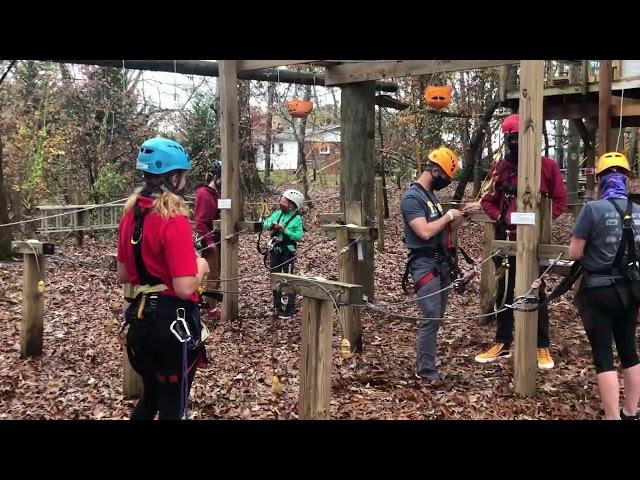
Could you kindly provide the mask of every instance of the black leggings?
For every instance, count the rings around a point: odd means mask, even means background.
[[[595,288],[586,288],[582,290],[585,305],[588,309],[589,321],[583,321],[588,338],[591,345],[594,364],[598,374],[603,372],[614,371],[612,340],[615,340],[616,347],[622,368],[627,369],[640,363],[636,346],[637,305],[632,299],[630,307],[625,307],[619,292],[615,286]]]
[[[180,420],[182,415],[183,408],[182,401],[182,383],[163,383],[154,375],[144,375],[143,380],[144,391],[141,398],[136,405],[131,416],[131,420],[154,420],[156,413],[159,413],[159,420]],[[197,369],[197,365],[194,365],[188,375],[188,392],[190,391]]]

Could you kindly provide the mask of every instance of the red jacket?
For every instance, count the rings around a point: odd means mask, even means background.
[[[213,229],[213,220],[220,219],[220,213],[218,207],[218,200],[220,197],[220,193],[208,186],[204,186],[196,190],[195,197],[195,204],[194,219],[196,232],[200,238],[201,236],[208,246],[215,242],[214,235],[210,233]]]
[[[481,205],[486,214],[493,220],[497,221],[507,200],[504,189],[505,186],[512,185],[514,193],[517,185],[517,172],[518,166],[503,159],[497,166],[493,175],[496,179],[493,192],[487,193],[481,200]],[[544,196],[552,198],[552,218],[555,219],[566,212],[567,204],[567,190],[557,163],[550,158],[542,156],[540,192]],[[516,195],[511,195],[508,200],[504,221],[508,230],[515,230],[516,226],[510,224],[511,213],[516,211]]]

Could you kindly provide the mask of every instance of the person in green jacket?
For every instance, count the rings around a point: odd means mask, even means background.
[[[263,230],[270,230],[272,236],[269,244],[270,272],[280,272],[292,274],[294,270],[294,260],[297,246],[296,242],[301,240],[303,236],[303,221],[298,211],[304,204],[304,195],[296,190],[291,189],[284,192],[279,203],[279,209],[273,212],[263,223]],[[275,314],[282,318],[289,318],[294,314],[296,294],[287,294],[286,308],[283,308],[281,294],[275,289],[273,295]]]

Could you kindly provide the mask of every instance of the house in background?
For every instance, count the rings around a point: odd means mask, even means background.
[[[328,166],[323,173],[335,173],[339,172],[340,144],[340,125],[317,126],[308,125],[304,145],[304,151],[308,170],[319,169]],[[298,143],[292,129],[277,131],[277,124],[272,138],[271,153],[271,162],[272,170],[287,170],[296,171],[298,162]],[[258,170],[264,171],[264,151],[262,147],[257,150],[256,163]]]

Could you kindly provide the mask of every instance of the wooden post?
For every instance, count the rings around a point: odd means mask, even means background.
[[[321,300],[307,297],[303,297],[302,304],[301,366],[300,371],[299,398],[299,419],[328,419],[330,415],[331,367],[332,353],[331,349],[332,331],[333,305],[330,300]]]
[[[494,299],[496,291],[495,272],[495,266],[493,259],[484,263],[481,268],[480,289],[480,308],[482,313],[485,314],[492,312],[494,309]],[[495,223],[488,221],[483,223],[483,237],[482,258],[488,258],[492,252],[492,242],[495,236]],[[491,321],[490,317],[482,317],[479,322],[481,324],[486,324]]]
[[[302,309],[302,340],[299,392],[299,419],[327,419],[330,415],[330,374],[332,355],[331,346],[334,309],[334,301],[339,305],[361,305],[363,300],[363,288],[359,285],[322,280],[310,279],[296,275],[276,273],[271,273],[270,280],[272,289],[282,288],[286,293],[294,292],[303,296]]]
[[[340,307],[342,322],[343,335],[350,343],[350,348],[352,352],[362,352],[362,330],[360,312],[359,307],[349,306]],[[340,282],[349,283],[355,283],[357,258],[357,244],[350,246],[347,252],[342,254],[338,258],[338,273]],[[349,244],[348,231],[346,227],[336,230],[336,239],[337,247],[339,252]]]
[[[235,232],[236,226],[241,217],[241,202],[239,152],[239,121],[237,75],[237,60],[220,60],[220,69],[219,89],[220,95],[220,128],[222,171],[222,198],[231,200],[231,209],[221,209],[221,235],[223,239]],[[230,292],[238,292],[238,254],[239,248],[238,235],[222,242],[221,277],[231,280],[224,282],[224,289]],[[238,293],[225,293],[222,308],[222,317],[225,321],[234,319],[238,317]]]
[[[44,294],[44,279],[45,263],[41,243],[36,241],[29,241],[29,245],[33,247],[20,250],[23,255],[23,279],[22,302],[22,325],[20,343],[20,353],[22,357],[33,357],[42,354],[43,338]],[[13,242],[12,247],[14,252],[18,252],[17,242]],[[28,242],[18,242],[26,245]]]
[[[143,392],[143,385],[142,378],[132,367],[129,361],[126,345],[123,350],[124,355],[123,362],[123,395],[126,400],[140,398]],[[125,283],[123,286],[123,292],[124,298],[123,302],[125,309],[128,304],[127,298],[132,299],[134,298],[133,285],[129,283]]]
[[[384,252],[384,190],[382,180],[382,178],[375,178],[376,204],[376,215],[378,226],[378,234],[377,247],[379,252]]]
[[[543,118],[544,60],[522,60],[521,65],[521,76],[519,105],[520,121],[517,206],[518,212],[533,213],[537,221],[540,217],[541,139]],[[527,396],[534,394],[536,389],[537,361],[536,351],[538,311],[530,312],[515,311],[515,322],[514,391]],[[539,274],[538,247],[539,227],[535,225],[517,225],[517,241],[515,296],[523,295],[529,289],[531,284]]]
[[[549,197],[545,197],[541,199],[540,206],[540,223],[539,244],[552,244],[552,201]]]
[[[343,85],[341,93],[341,200],[343,204],[347,201],[362,201],[362,222],[357,225],[370,226],[374,223],[374,187],[375,165],[374,157],[375,119],[375,82],[371,81]],[[365,260],[357,263],[357,283],[363,286],[370,302],[374,302],[374,260],[373,243],[369,241],[362,241],[362,247]],[[350,222],[347,216],[345,221]]]
[[[603,155],[611,150],[611,120],[610,116],[611,112],[611,85],[612,77],[611,60],[600,60],[599,78],[598,121],[598,156]],[[595,178],[594,174],[588,174],[587,179],[585,197],[589,199],[594,198]],[[589,169],[595,169],[595,156],[587,157],[586,167]]]

